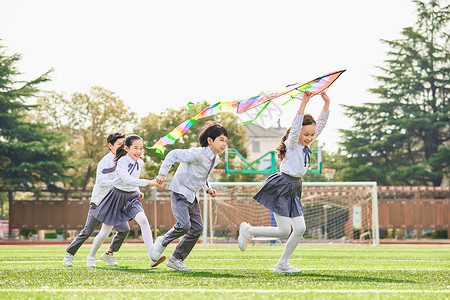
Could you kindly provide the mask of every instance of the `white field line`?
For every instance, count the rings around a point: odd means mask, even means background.
[[[364,258],[364,261],[371,262],[447,262],[447,260],[450,264],[450,256],[449,259],[436,259],[438,260],[428,259],[415,260],[407,259],[370,259]],[[290,258],[289,261],[333,261],[337,262],[344,261],[350,261],[359,262],[361,259],[354,259],[350,258],[346,259],[314,258]],[[241,261],[247,258],[209,258],[203,259],[205,258],[199,259],[193,258],[192,260],[190,257],[189,261],[202,261],[206,260],[221,261]],[[251,261],[275,261],[279,259],[276,257],[274,258],[252,258]]]
[[[115,292],[124,292],[128,293],[130,292],[134,293],[139,292],[161,292],[166,293],[189,292],[225,293],[260,293],[262,294],[269,293],[330,293],[347,294],[351,293],[355,294],[367,293],[387,294],[424,293],[430,293],[441,294],[450,293],[450,290],[410,290],[388,289],[338,289],[334,290],[318,289],[313,289],[293,290],[287,289],[283,290],[279,289],[204,289],[142,289],[87,289],[88,288],[82,289],[79,288],[75,289],[56,289],[45,287],[40,288],[30,289],[0,289],[0,294],[3,292],[108,292],[106,293]]]
[[[378,259],[360,258],[368,262],[449,262],[450,264],[450,259],[406,259]],[[343,261],[352,261],[359,262],[361,259],[349,258],[344,259],[322,258],[290,258],[290,261],[334,261],[338,262]],[[189,261],[242,261],[243,259],[248,260],[247,258],[189,258]],[[278,257],[272,258],[252,258],[249,260],[256,261],[277,261]],[[123,259],[119,258],[117,253],[118,260],[123,261],[143,261],[139,258],[131,258]],[[85,257],[78,257],[73,260],[85,260]],[[16,262],[14,261],[0,260],[0,262]],[[97,257],[96,260],[101,262],[101,259]],[[41,262],[50,262],[49,259]],[[19,262],[26,262],[28,261],[16,261]],[[32,260],[28,262],[36,262]],[[62,261],[62,259],[56,261]],[[51,260],[52,261],[56,260]]]

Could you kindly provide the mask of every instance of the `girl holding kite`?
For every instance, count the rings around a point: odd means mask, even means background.
[[[281,159],[280,172],[270,175],[253,198],[273,212],[277,223],[277,227],[253,227],[245,221],[240,224],[238,243],[240,250],[245,251],[248,243],[253,237],[284,238],[290,235],[282,255],[275,267],[274,272],[279,273],[291,273],[302,271],[289,265],[288,261],[299,243],[306,229],[301,201],[302,185],[302,178],[307,171],[310,161],[310,155],[311,151],[308,147],[323,130],[328,119],[330,99],[325,92],[321,92],[321,96],[325,103],[317,123],[312,116],[304,113],[306,106],[312,95],[311,91],[306,91],[301,99],[301,103],[291,127],[282,138],[279,147],[277,148],[279,157]],[[293,229],[291,234],[291,225]]]

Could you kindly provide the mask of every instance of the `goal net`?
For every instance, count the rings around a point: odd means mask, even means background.
[[[378,229],[378,220],[376,182],[308,182],[303,184],[302,197],[301,201],[303,208],[306,227],[306,231],[303,237],[304,242],[327,242],[379,244]],[[266,208],[255,201],[252,197],[263,183],[226,183],[216,182],[212,185],[218,190],[218,195],[215,199],[204,194],[203,209],[204,225],[203,242],[235,242],[238,234],[240,223],[244,221],[249,223],[253,226],[277,226],[272,213]]]

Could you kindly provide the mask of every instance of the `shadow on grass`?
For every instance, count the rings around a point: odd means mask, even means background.
[[[329,275],[313,273],[291,273],[289,274],[285,273],[284,276],[299,276],[315,278],[319,279],[323,281],[330,281],[353,282],[366,282],[389,283],[417,283],[416,281],[410,280],[402,280],[382,278],[373,277],[359,276],[334,275]]]
[[[184,277],[192,277],[197,278],[195,277],[215,278],[243,278],[247,276],[227,273],[211,272],[202,271],[198,271],[192,270],[194,271],[189,272],[169,271],[174,274],[178,274]]]
[[[219,278],[242,278],[247,276],[227,273],[212,272],[200,271],[181,272],[170,269],[165,269],[161,270],[156,268],[142,269],[133,268],[124,266],[125,267],[97,267],[97,269],[107,270],[112,271],[118,271],[134,273],[161,273],[161,271],[164,273],[168,273],[185,277],[192,277]]]
[[[99,269],[107,271],[118,271],[134,273],[155,273],[156,269],[152,268],[153,269],[147,268],[149,269],[137,268],[133,268],[125,266],[120,266],[122,267],[97,267],[97,269]]]
[[[170,269],[150,268],[146,269],[123,266],[124,267],[98,267],[98,269],[113,271],[119,271],[133,273],[149,274],[152,273],[164,273],[182,277],[205,278],[246,278],[255,276],[259,276],[253,272],[252,274],[239,274],[221,273],[218,268],[217,272],[202,271],[198,271],[182,272]],[[307,273],[304,272],[300,273],[285,273],[277,274],[273,273],[274,276],[281,276],[310,278],[313,282],[316,279],[322,281],[345,282],[364,282],[387,283],[405,284],[406,283],[417,283],[416,281],[410,280],[404,280],[384,278],[375,277],[359,276],[337,275],[330,275],[315,273]]]

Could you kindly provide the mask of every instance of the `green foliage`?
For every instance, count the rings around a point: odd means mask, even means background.
[[[449,115],[450,49],[448,27],[450,16],[450,6],[440,6],[439,1],[433,0],[426,4],[416,0],[418,19],[415,27],[404,28],[402,32],[403,39],[389,41],[383,40],[391,49],[387,54],[386,67],[378,67],[385,75],[375,76],[380,85],[370,91],[384,100],[379,103],[366,103],[362,106],[346,106],[346,114],[355,120],[353,130],[342,130],[345,140],[340,144],[344,147],[347,160],[346,166],[339,170],[339,177],[349,180],[374,180],[383,185],[441,185],[444,176],[449,176],[450,150],[448,143],[450,138],[449,127]]]
[[[29,121],[28,112],[34,107],[26,104],[26,100],[35,97],[40,91],[38,87],[41,83],[48,81],[50,71],[31,81],[20,81],[15,78],[22,74],[16,69],[16,65],[22,57],[18,54],[7,56],[3,46],[0,46],[0,190],[13,190],[20,189],[31,190],[45,186],[51,190],[57,189],[56,184],[65,180],[64,172],[68,165],[68,154],[61,143],[62,138],[59,134],[49,131],[46,125]]]
[[[20,229],[19,231],[19,235],[23,237],[25,239],[27,239],[31,238],[33,234],[37,234],[37,230],[33,229]]]
[[[165,155],[172,149],[188,149],[192,147],[199,147],[198,139],[198,135],[202,127],[209,121],[216,121],[223,125],[228,131],[228,147],[237,149],[242,155],[247,156],[246,140],[247,138],[245,129],[239,123],[236,116],[231,113],[222,113],[209,117],[200,119],[177,141],[172,145],[165,146]],[[183,122],[193,117],[193,113],[187,106],[176,109],[169,109],[158,115],[151,113],[147,116],[142,118],[135,129],[135,133],[140,135],[144,139],[145,145],[150,147],[160,139]],[[150,179],[155,177],[165,156],[159,154],[152,150],[147,149],[145,153],[146,167],[146,172]],[[240,174],[223,174],[221,180],[226,181],[249,181],[252,176]],[[206,107],[210,106],[208,103],[204,102],[193,107],[194,114],[198,113]],[[221,154],[221,162],[215,169],[224,169],[224,158]],[[173,174],[177,167],[173,167],[170,172]]]
[[[90,89],[89,93],[76,92],[69,97],[62,93],[52,92],[47,93],[38,99],[38,105],[34,110],[34,118],[40,122],[45,122],[52,130],[56,131],[65,136],[64,146],[73,150],[72,163],[76,168],[72,171],[67,173],[71,180],[71,187],[82,187],[84,190],[95,174],[98,161],[109,151],[106,141],[107,136],[112,133],[117,132],[129,133],[136,120],[136,114],[129,111],[129,109],[116,94],[101,87],[95,86]]]

